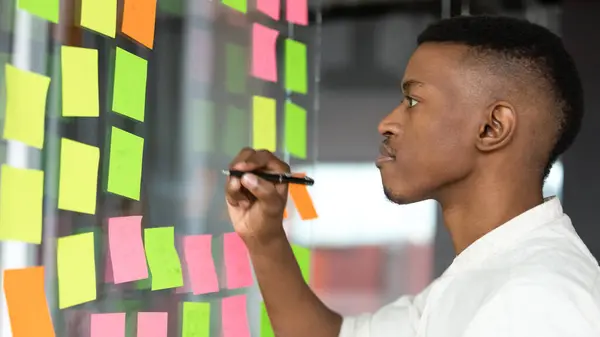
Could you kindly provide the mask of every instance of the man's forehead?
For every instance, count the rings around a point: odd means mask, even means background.
[[[461,67],[461,63],[467,50],[466,47],[454,44],[426,43],[418,47],[410,58],[405,71],[403,82],[414,81],[423,83],[425,85],[433,85],[438,86],[444,83],[452,82],[452,78],[460,77]]]

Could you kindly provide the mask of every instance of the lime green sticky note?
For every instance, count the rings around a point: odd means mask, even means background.
[[[222,3],[227,6],[236,10],[240,12],[245,13],[247,12],[247,0],[222,0]]]
[[[243,148],[250,145],[249,136],[249,131],[250,127],[249,122],[249,116],[247,111],[228,104],[226,112],[226,120],[224,132],[221,132],[222,139],[220,143],[222,144],[224,153],[233,158]]]
[[[21,70],[6,63],[5,70],[7,96],[6,103],[6,115],[3,138],[7,139],[20,141],[30,146],[40,149],[43,148],[44,138],[45,115],[47,94],[50,82],[50,78],[45,76],[26,71]]]
[[[210,303],[198,302],[183,302],[182,327],[182,337],[210,337]]]
[[[246,90],[247,64],[246,49],[242,46],[235,44],[227,43],[225,47],[226,61],[226,87],[228,92],[236,94],[243,94]]]
[[[62,46],[61,51],[62,99],[62,116],[69,117],[99,117],[99,95],[98,72],[98,52],[96,49]]]
[[[287,101],[285,107],[285,139],[286,149],[291,155],[305,160],[307,156],[307,117],[306,110],[299,106],[291,102]]]
[[[40,244],[42,239],[42,218],[43,196],[44,172],[37,170],[13,168],[7,165],[2,165],[0,181],[0,240],[14,240],[36,244]]]
[[[95,214],[96,206],[99,160],[99,148],[64,138],[63,138],[61,140],[60,165],[59,180],[58,203],[58,208],[60,209],[90,214]]]
[[[268,98],[260,96],[253,96],[253,137],[252,146],[256,149],[265,149],[273,152],[276,151],[277,136],[276,105],[275,99]]]
[[[305,44],[291,39],[286,39],[285,44],[285,88],[290,91],[305,94],[307,93],[307,49]]]
[[[266,310],[266,308],[264,302],[261,302],[261,322],[260,333],[260,337],[276,337],[274,333],[270,319]]]
[[[107,191],[136,200],[140,199],[140,189],[142,170],[144,139],[135,135],[115,127],[112,127],[110,142],[110,149],[108,175],[108,182]]]
[[[117,0],[81,0],[81,26],[92,30],[110,37],[114,38],[116,33],[117,17]]]
[[[309,283],[311,275],[311,251],[307,248],[302,247],[297,245],[292,245],[293,252],[300,269],[305,282]]]
[[[18,8],[25,10],[32,14],[44,19],[45,19],[54,23],[58,23],[59,18],[60,0],[18,0]]]
[[[151,290],[159,290],[179,287],[183,285],[183,280],[180,260],[174,244],[174,227],[168,227],[148,228],[144,229],[144,243],[146,255],[152,278],[152,286]]]
[[[190,119],[191,125],[188,125],[190,128],[192,140],[192,150],[195,152],[207,153],[214,150],[214,132],[216,131],[215,118],[215,110],[214,103],[210,101],[197,99],[192,102],[192,109]]]
[[[96,299],[96,275],[94,249],[94,233],[85,233],[58,238],[57,246],[57,266],[59,301],[59,308],[62,309],[91,301]]]
[[[117,47],[116,52],[115,70],[114,77],[112,110],[118,113],[142,122],[144,121],[146,97],[147,67],[147,61],[135,55]]]

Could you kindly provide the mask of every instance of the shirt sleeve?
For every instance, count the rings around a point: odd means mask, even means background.
[[[411,296],[404,296],[398,300],[384,307],[372,314],[366,314],[350,317],[344,317],[339,337],[412,337],[416,336],[416,330],[418,321],[420,316]]]
[[[533,336],[556,337],[589,337],[600,336],[600,326],[598,322],[598,309],[591,301],[591,296],[587,293],[546,286],[537,282],[536,284],[527,284],[507,285],[497,292],[477,313],[467,328],[463,337],[529,337]]]

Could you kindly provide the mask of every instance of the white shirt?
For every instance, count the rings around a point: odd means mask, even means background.
[[[458,255],[447,270],[421,293],[416,296],[404,296],[374,313],[344,318],[339,337],[600,337],[600,269],[596,261],[575,231],[568,216],[563,213],[560,201],[556,198],[552,198],[544,203],[518,216],[483,236]]]

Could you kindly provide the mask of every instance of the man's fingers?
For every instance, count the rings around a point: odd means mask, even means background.
[[[226,199],[229,204],[233,206],[242,206],[249,205],[250,201],[247,195],[242,190],[242,186],[239,178],[235,177],[230,177],[226,185]]]
[[[241,179],[241,183],[259,202],[263,203],[263,207],[277,211],[282,207],[282,199],[274,184],[258,177],[255,175],[246,173]]]
[[[229,166],[230,169],[234,169],[237,164],[243,163],[250,157],[254,155],[256,151],[251,148],[247,147],[246,147],[241,150],[231,162]]]

